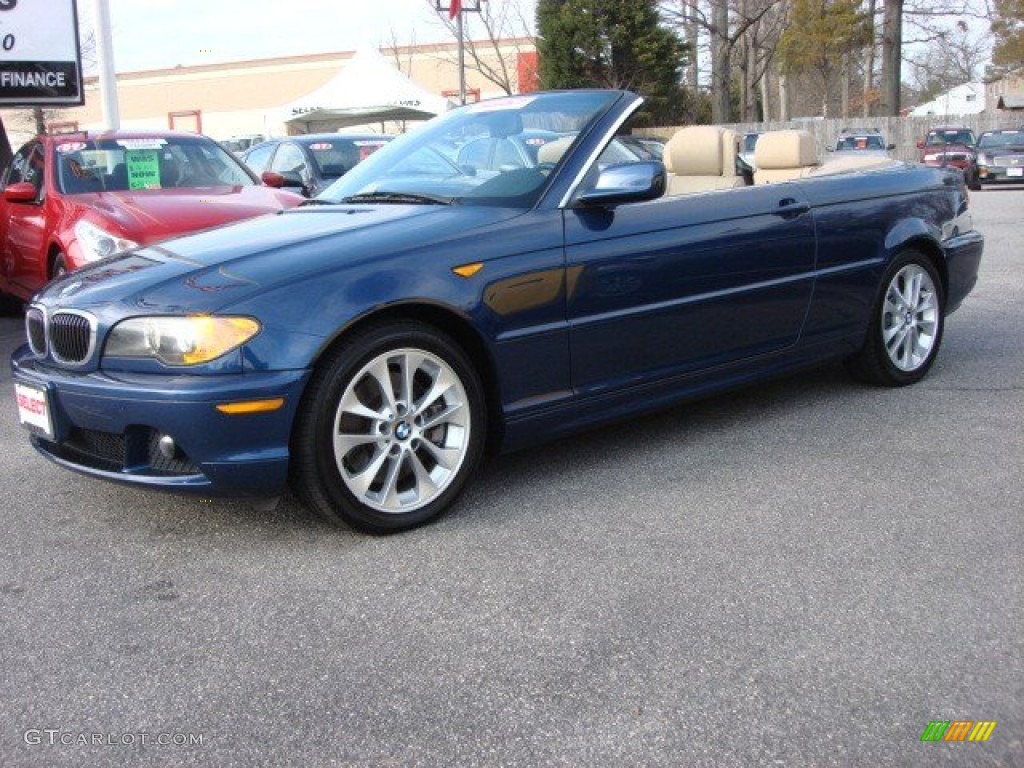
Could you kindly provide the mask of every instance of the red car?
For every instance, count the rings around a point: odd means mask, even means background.
[[[264,186],[245,166],[213,140],[200,135],[178,132],[119,131],[39,136],[20,148],[0,180],[0,292],[25,300],[59,274],[137,245],[147,245],[165,238],[292,207],[304,200],[297,194]]]
[[[967,126],[949,126],[937,126],[930,129],[924,141],[917,142],[916,146],[919,151],[919,162],[934,166],[951,166],[962,169],[969,189],[975,191],[981,189],[976,158],[976,140],[973,132]]]

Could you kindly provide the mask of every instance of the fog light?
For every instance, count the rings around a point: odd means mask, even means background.
[[[174,459],[177,452],[177,448],[175,442],[171,436],[167,435],[164,435],[159,438],[158,445],[158,449],[163,456],[168,459]]]

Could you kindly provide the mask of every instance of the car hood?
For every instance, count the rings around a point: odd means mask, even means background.
[[[75,195],[68,198],[72,204],[98,220],[98,225],[117,230],[116,234],[142,244],[147,244],[186,232],[192,232],[296,206],[302,199],[290,193],[262,186],[216,186],[218,187],[150,190],[115,191]]]
[[[456,247],[453,241],[473,240],[479,229],[522,214],[522,210],[484,207],[415,205],[313,205],[180,237],[113,256],[72,272],[48,284],[35,298],[51,305],[82,308],[119,304],[122,312],[212,312],[263,291],[268,291],[318,275],[326,275],[351,265],[412,252],[420,253],[429,247],[466,253],[466,245]]]

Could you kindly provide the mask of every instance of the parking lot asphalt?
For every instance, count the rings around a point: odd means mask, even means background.
[[[1019,245],[1024,186],[974,192],[971,207],[987,242],[980,283],[961,310],[950,317],[938,361],[925,382],[902,390],[855,385],[837,365],[493,460],[451,514],[431,526],[393,537],[370,537],[314,522],[291,497],[270,513],[238,503],[159,495],[95,481],[59,469],[35,454],[18,424],[7,358],[23,336],[20,318],[0,318],[0,766],[238,765],[469,766],[1024,766],[1024,481],[1024,252]],[[997,721],[986,743],[920,741],[930,721]]]

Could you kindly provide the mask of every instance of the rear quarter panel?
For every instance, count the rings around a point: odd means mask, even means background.
[[[804,333],[805,343],[831,342],[855,348],[863,337],[882,274],[893,257],[907,247],[913,246],[933,255],[945,280],[947,271],[942,251],[942,242],[953,233],[953,226],[971,226],[965,219],[966,195],[961,173],[922,166],[896,166],[882,170],[800,179],[800,184],[814,208],[818,248],[816,285]]]

